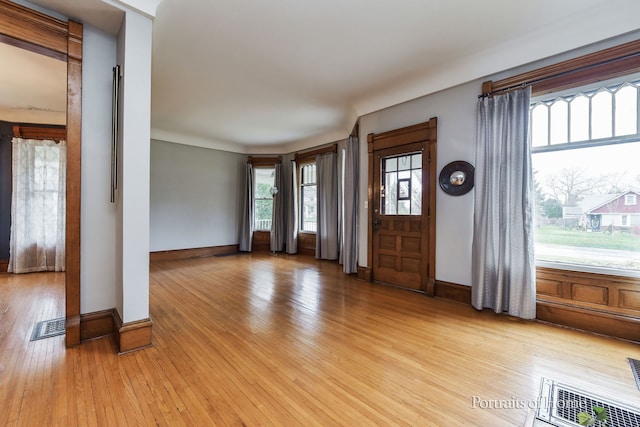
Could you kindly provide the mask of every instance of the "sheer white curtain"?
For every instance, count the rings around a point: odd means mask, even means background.
[[[284,249],[285,239],[285,205],[284,201],[285,195],[282,167],[282,163],[275,163],[275,174],[274,181],[275,187],[278,191],[273,197],[272,219],[270,233],[270,250],[273,252],[280,252]]]
[[[252,248],[252,242],[254,222],[254,205],[253,182],[253,167],[251,163],[246,163],[245,176],[245,188],[243,200],[243,206],[242,217],[240,227],[239,250],[242,251],[251,252]]]
[[[14,138],[12,142],[12,197],[9,272],[20,273],[43,271],[64,271],[65,267],[66,176],[66,141],[37,140]]]
[[[530,87],[501,95],[482,99],[478,102],[477,119],[474,230],[472,253],[472,304],[476,309],[491,308],[497,313],[506,312],[511,315],[532,320],[536,315],[536,300],[535,271],[532,230],[533,206],[531,198],[533,184],[530,149],[528,140]]]

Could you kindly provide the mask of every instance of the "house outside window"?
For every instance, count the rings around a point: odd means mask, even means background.
[[[255,173],[254,186],[254,230],[261,231],[270,231],[272,222],[273,200],[273,196],[271,191],[274,187],[275,179],[275,168],[269,167],[260,167],[254,169]]]
[[[639,81],[618,80],[532,98],[530,122],[536,210],[535,249],[537,265],[607,273],[615,269],[615,274],[627,272],[632,275],[640,274],[640,226],[634,226],[634,218],[640,215],[640,205],[634,204],[640,182]]]
[[[301,165],[300,170],[300,231],[307,232],[317,232],[317,180],[316,163],[308,163]]]

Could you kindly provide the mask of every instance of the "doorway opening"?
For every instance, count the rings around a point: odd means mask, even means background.
[[[368,263],[373,281],[384,283],[433,295],[435,284],[435,215],[437,118],[432,118],[427,122],[387,132],[368,135],[369,159],[369,198]]]

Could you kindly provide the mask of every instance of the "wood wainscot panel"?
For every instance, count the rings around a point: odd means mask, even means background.
[[[544,267],[537,267],[537,284],[538,288],[537,297],[538,301],[545,301],[614,313],[640,318],[640,279],[631,277],[608,275],[555,269]]]
[[[540,295],[545,295],[553,297],[562,297],[562,282],[555,280],[551,280],[543,278],[537,278],[536,282],[537,294]]]
[[[298,252],[299,254],[315,256],[316,250],[316,233],[310,233],[298,232]]]
[[[640,312],[640,289],[618,289],[618,308],[628,310],[632,310]]]
[[[252,246],[252,251],[270,251],[270,231],[254,231],[253,235]]]
[[[370,268],[358,266],[357,271],[357,278],[361,280],[364,280],[368,282],[371,282],[371,270]]]
[[[629,277],[561,270],[544,267],[537,267],[537,318],[540,320],[587,331],[640,342],[640,279]]]
[[[177,260],[194,258],[227,255],[234,254],[239,252],[239,245],[231,245],[208,247],[185,249],[176,250],[158,251],[150,253],[150,261],[160,261]]]
[[[152,346],[152,326],[153,322],[149,319],[144,319],[137,321],[124,324],[117,310],[113,310],[114,336],[118,350],[118,354],[124,354],[143,349]]]
[[[608,295],[609,290],[607,286],[599,285],[591,285],[575,283],[571,283],[571,301],[578,301],[600,305],[608,305],[609,300]]]

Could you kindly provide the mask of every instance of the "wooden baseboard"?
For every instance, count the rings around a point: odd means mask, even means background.
[[[144,319],[137,321],[124,324],[117,310],[114,310],[114,336],[119,354],[124,354],[150,347],[152,346],[152,323],[151,319]]]
[[[1,260],[0,261],[0,273],[6,273],[8,269],[9,260],[7,259],[3,259]]]
[[[115,309],[111,309],[85,314],[80,314],[80,338],[81,342],[103,337],[113,335],[114,331],[114,313]]]
[[[590,309],[552,302],[538,300],[536,307],[538,320],[582,330],[633,341],[640,342],[640,318],[611,313]]]
[[[65,319],[65,347],[72,347],[78,345],[80,342],[80,329],[81,319],[80,315],[67,315]]]
[[[192,258],[205,257],[234,254],[239,252],[239,245],[235,244],[236,245],[230,245],[209,247],[185,249],[150,252],[150,261],[160,261],[179,260]]]
[[[434,296],[459,302],[471,305],[471,286],[467,286],[443,281],[436,280],[435,285]]]
[[[372,277],[371,274],[371,269],[367,267],[363,267],[359,266],[357,268],[357,278],[363,280],[370,282]]]

